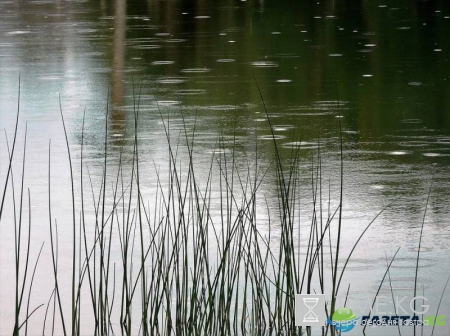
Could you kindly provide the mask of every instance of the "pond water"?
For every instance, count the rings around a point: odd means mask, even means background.
[[[321,148],[323,168],[328,192],[328,180],[335,199],[339,191],[339,126],[342,125],[344,177],[344,256],[368,223],[389,203],[396,200],[367,233],[345,278],[355,292],[374,295],[385,270],[385,253],[392,255],[399,246],[398,264],[393,265],[392,275],[399,295],[411,295],[422,220],[429,195],[421,248],[422,266],[419,270],[419,287],[430,300],[431,310],[435,310],[450,270],[450,202],[450,3],[443,1],[356,1],[331,0],[310,2],[262,0],[141,1],[135,0],[13,1],[0,1],[0,128],[5,129],[10,147],[13,137],[20,82],[20,113],[15,186],[19,191],[20,166],[26,121],[27,125],[27,164],[25,186],[31,192],[34,226],[32,251],[37,252],[42,242],[46,240],[41,274],[51,271],[48,241],[47,176],[49,138],[52,150],[54,215],[61,221],[61,264],[66,264],[64,250],[70,251],[70,230],[64,230],[64,222],[71,210],[70,178],[59,104],[60,99],[74,160],[79,160],[84,109],[86,111],[84,156],[94,183],[102,183],[106,104],[109,157],[116,162],[122,150],[125,162],[130,162],[133,148],[135,102],[140,101],[138,126],[142,167],[147,167],[142,180],[155,187],[154,166],[161,167],[163,175],[168,162],[167,143],[161,115],[177,133],[184,126],[191,133],[195,126],[195,161],[201,174],[206,175],[219,135],[226,139],[220,150],[228,151],[233,138],[240,156],[250,155],[257,142],[262,164],[269,166],[274,157],[271,134],[258,86],[269,114],[283,163],[288,164],[292,146],[300,142],[301,201],[311,205],[311,165],[316,164],[318,144]],[[13,295],[13,222],[12,203],[7,200],[1,226],[1,280],[0,334],[10,333],[13,325]],[[2,135],[0,143],[0,181],[3,186],[8,168],[7,140]],[[262,187],[272,206],[276,209],[274,172],[269,170],[268,181]],[[47,302],[53,286],[49,286],[32,297],[37,302]],[[439,311],[450,316],[449,289]],[[448,327],[435,330],[435,335],[448,335]],[[374,335],[391,335],[379,329],[369,331]],[[113,169],[107,173],[111,183],[117,171]],[[305,209],[302,216],[309,221],[312,214]],[[43,311],[36,314],[36,323],[43,318]]]

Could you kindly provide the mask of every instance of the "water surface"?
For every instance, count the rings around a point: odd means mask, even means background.
[[[233,142],[240,154],[250,153],[258,142],[261,163],[268,166],[273,159],[272,140],[258,85],[269,113],[283,160],[287,165],[292,147],[301,142],[302,202],[311,204],[311,165],[320,143],[324,173],[336,198],[339,188],[339,120],[342,124],[344,169],[344,213],[346,234],[343,248],[347,251],[364,227],[385,205],[397,198],[395,205],[379,218],[359,248],[357,258],[346,278],[356,293],[375,292],[385,268],[385,252],[391,254],[401,245],[400,260],[396,270],[400,291],[410,288],[427,195],[431,189],[422,242],[423,268],[419,274],[421,288],[433,298],[433,308],[450,271],[448,243],[450,236],[450,98],[450,42],[450,4],[437,1],[322,1],[305,4],[300,1],[187,1],[82,0],[78,1],[1,1],[0,6],[0,125],[12,142],[20,79],[20,121],[18,147],[22,146],[26,121],[28,129],[26,184],[33,198],[33,216],[36,226],[34,251],[48,238],[46,203],[48,143],[51,137],[54,175],[54,199],[61,203],[55,213],[63,221],[70,206],[68,164],[59,110],[60,97],[75,161],[79,158],[83,114],[86,110],[86,147],[84,155],[94,181],[101,182],[107,100],[109,104],[107,124],[109,154],[112,161],[123,151],[125,160],[130,160],[134,136],[134,104],[139,100],[139,133],[142,165],[146,167],[149,190],[154,186],[154,166],[163,167],[168,163],[167,142],[161,120],[161,113],[174,130],[195,130],[198,169],[207,171],[218,137],[224,136],[223,151],[229,150]],[[12,214],[10,210],[1,221],[1,298],[11,298],[12,292],[8,279],[12,274]],[[1,304],[0,334],[11,332],[11,306]],[[3,136],[0,145],[0,182],[4,180],[7,169],[7,145]],[[263,187],[270,200],[276,193],[272,171]],[[49,289],[36,294],[36,301],[49,299]],[[70,241],[70,232],[61,231],[61,241]],[[443,312],[449,313],[448,299],[444,302]],[[307,220],[312,214],[305,210],[303,214]],[[437,329],[435,335],[446,333]]]

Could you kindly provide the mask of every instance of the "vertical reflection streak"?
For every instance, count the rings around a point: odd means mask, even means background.
[[[113,42],[113,62],[112,85],[112,95],[113,107],[111,115],[112,121],[112,128],[115,133],[123,134],[125,127],[125,115],[121,108],[123,104],[124,94],[124,79],[125,55],[125,43],[126,37],[125,33],[126,29],[126,0],[115,0],[115,7],[114,29]]]

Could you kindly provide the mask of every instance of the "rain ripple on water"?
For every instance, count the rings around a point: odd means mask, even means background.
[[[206,73],[211,71],[211,69],[207,68],[186,68],[186,69],[179,70],[184,73]]]
[[[412,151],[402,150],[398,150],[396,151],[392,151],[388,152],[389,155],[398,156],[405,155],[409,155],[413,153]]]
[[[253,67],[266,68],[278,67],[278,64],[274,62],[268,61],[255,61],[257,62],[252,62]]]
[[[218,59],[217,62],[222,63],[228,63],[235,62],[235,60],[233,59]]]
[[[167,65],[174,64],[174,61],[155,61],[150,64],[154,65]]]
[[[167,78],[163,78],[156,80],[157,83],[162,84],[180,84],[186,82],[186,79],[182,78],[166,77]]]

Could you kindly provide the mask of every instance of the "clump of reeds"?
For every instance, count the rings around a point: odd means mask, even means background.
[[[71,287],[70,312],[64,310],[63,304],[68,298],[62,297],[58,271],[58,224],[52,213],[51,183],[52,179],[51,148],[49,143],[48,172],[48,199],[50,246],[54,283],[54,288],[46,305],[42,334],[53,333],[57,327],[63,334],[80,335],[84,329],[95,335],[121,334],[128,335],[278,335],[283,332],[292,335],[310,334],[311,330],[295,327],[294,295],[298,293],[333,293],[327,315],[332,316],[345,269],[357,245],[378,216],[368,224],[346,258],[342,259],[339,254],[341,236],[344,172],[341,166],[339,205],[330,209],[330,199],[324,200],[320,145],[313,158],[311,222],[300,222],[299,171],[301,146],[293,147],[284,159],[275,138],[271,120],[261,95],[270,131],[273,137],[273,163],[267,167],[260,164],[257,140],[252,161],[242,168],[235,138],[225,145],[222,137],[218,137],[217,146],[221,148],[228,146],[229,152],[219,151],[212,154],[208,169],[200,177],[195,167],[195,127],[190,132],[184,120],[184,114],[179,112],[184,125],[181,130],[172,130],[169,118],[160,113],[167,142],[168,165],[164,180],[157,164],[151,170],[156,180],[156,188],[151,192],[155,203],[151,206],[146,202],[141,179],[140,142],[138,133],[139,99],[135,98],[134,121],[134,136],[130,166],[124,163],[121,152],[118,165],[113,167],[108,156],[108,111],[105,115],[105,136],[102,180],[97,195],[84,160],[84,115],[79,165],[80,181],[79,210],[76,201],[74,166],[62,109],[61,116],[65,135],[71,180],[72,224]],[[36,259],[31,281],[27,283],[29,252],[23,261],[20,255],[23,229],[22,208],[25,169],[25,140],[18,217],[16,223],[16,293],[14,335],[18,335],[24,326],[26,335],[30,317],[42,304],[30,312],[29,303],[34,276],[40,252]],[[274,171],[278,208],[274,211],[269,207],[265,196],[260,190],[270,168]],[[14,138],[9,155],[9,163],[0,211],[0,221],[8,183],[13,184],[12,166],[19,120],[18,108]],[[306,246],[300,244],[300,230],[305,227],[309,233]],[[31,223],[30,205],[26,252],[30,251]],[[118,245],[120,252],[120,262],[113,262],[111,254]],[[29,294],[25,313],[22,308],[22,301],[26,287]],[[88,171],[90,190],[85,192],[85,171]],[[324,326],[322,334],[336,334],[333,329]],[[331,227],[335,222],[338,235],[332,238]],[[344,260],[343,269],[338,273],[338,262]],[[21,280],[18,273],[22,266],[25,270]],[[16,197],[12,186],[12,197],[15,208]],[[114,180],[110,181],[108,172],[114,172]],[[88,214],[88,208],[93,210],[94,216]],[[46,323],[50,313],[52,324]],[[341,137],[341,165],[343,161]],[[89,302],[89,310],[82,302]],[[307,252],[302,258],[300,250]]]

